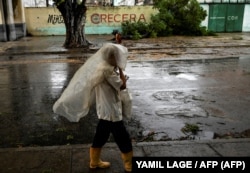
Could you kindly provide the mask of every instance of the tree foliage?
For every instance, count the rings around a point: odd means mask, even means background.
[[[163,26],[162,27],[158,29],[158,34],[163,36],[168,35],[204,35],[205,30],[206,31],[204,27],[201,27],[201,22],[206,18],[207,14],[205,10],[201,7],[197,0],[155,0],[154,3],[153,8],[155,8],[160,12],[155,15],[151,15],[151,26],[157,29],[157,26],[160,22]]]
[[[207,31],[206,27],[201,27],[201,22],[206,18],[207,14],[205,10],[201,7],[197,0],[155,0],[153,7],[159,11],[156,15],[151,15],[151,19],[150,23],[134,22],[127,21],[122,23],[122,29],[123,35],[130,35],[130,38],[135,39],[139,39],[145,36],[152,37],[174,35],[211,35],[212,33]]]
[[[143,38],[143,37],[147,37],[149,33],[150,33],[148,24],[144,22],[139,21],[137,22],[133,22],[125,21],[123,22],[122,22],[121,26],[122,30],[122,34],[124,38],[127,37],[129,39],[137,40]]]
[[[66,38],[64,43],[64,47],[69,48],[82,47],[86,47],[90,43],[86,40],[85,36],[85,32],[84,30],[86,18],[86,14],[87,8],[85,5],[86,0],[53,0],[57,8],[60,12],[63,17],[66,30]]]

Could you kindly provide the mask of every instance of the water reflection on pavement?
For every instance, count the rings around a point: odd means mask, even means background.
[[[133,119],[126,124],[134,140],[172,140],[184,138],[191,135],[182,132],[181,130],[186,123],[196,124],[200,127],[200,131],[198,135],[198,139],[213,138],[214,132],[219,133],[226,133],[232,131],[241,131],[249,128],[250,119],[249,114],[250,110],[249,106],[250,98],[250,94],[249,90],[250,82],[249,78],[250,74],[250,57],[240,58],[231,58],[215,60],[163,61],[155,61],[147,62],[137,61],[129,62],[125,72],[129,77],[128,85],[133,95]],[[21,61],[18,63],[3,61],[0,65],[0,104],[0,120],[1,124],[0,129],[0,133],[1,137],[0,142],[1,147],[33,146],[38,145],[58,145],[65,144],[90,143],[94,135],[97,119],[94,107],[91,109],[89,115],[81,119],[80,123],[71,123],[62,117],[54,114],[52,110],[52,105],[59,96],[77,69],[84,63],[85,59],[81,57],[72,61],[62,61],[53,57],[58,55],[52,55],[52,59],[47,56],[46,60],[34,61]],[[30,55],[34,59],[35,55]],[[17,58],[13,55],[12,59]]]

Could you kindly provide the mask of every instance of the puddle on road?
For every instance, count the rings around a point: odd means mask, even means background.
[[[153,98],[155,99],[159,106],[155,106],[155,115],[162,118],[162,121],[166,121],[168,123],[169,129],[179,129],[180,132],[183,125],[178,127],[177,125],[171,126],[180,120],[181,119],[207,118],[209,117],[208,112],[201,107],[200,108],[199,102],[203,102],[205,100],[200,97],[197,99],[198,95],[196,97],[194,91],[159,91],[152,94]],[[213,132],[203,131],[198,132],[200,133],[194,134],[179,134],[178,140],[179,139],[213,139]],[[176,133],[177,132],[172,133],[168,130],[168,137],[173,139],[174,141]],[[157,139],[160,137],[158,133],[157,135],[156,133]],[[167,138],[164,135],[163,138]],[[171,121],[171,123],[168,122]]]
[[[181,78],[194,81],[194,80],[198,80],[197,79],[196,75],[188,74],[187,74],[181,73],[183,74],[179,74],[175,77],[180,78]]]
[[[192,90],[191,93],[187,92],[175,91],[159,91],[154,93],[152,95],[157,101],[165,103],[165,106],[161,107],[158,107],[156,111],[156,115],[167,118],[187,117],[191,118],[198,117],[207,117],[208,113],[197,104],[198,105],[194,104],[198,101],[202,101],[206,100],[200,97],[198,99],[194,94]]]
[[[157,115],[164,118],[178,118],[182,117],[187,118],[206,117],[208,117],[208,113],[201,108],[197,106],[191,105],[185,105],[181,104],[177,106],[167,106],[161,109],[159,109],[156,111],[156,115]]]

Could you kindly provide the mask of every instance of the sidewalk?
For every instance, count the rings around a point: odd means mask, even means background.
[[[38,147],[16,148],[0,148],[0,172],[3,173],[86,173],[90,172],[103,173],[123,173],[123,166],[118,147],[113,143],[107,143],[103,149],[102,157],[103,159],[111,162],[111,166],[109,169],[101,170],[89,170],[89,149],[90,145],[74,145],[58,146]],[[250,157],[250,138],[235,138],[233,139],[225,139],[203,140],[200,141],[196,140],[156,142],[152,142],[134,143],[134,156],[153,157],[163,156],[164,157],[183,157],[187,156],[192,157],[241,157],[245,156]],[[23,54],[32,54],[47,53],[51,54],[64,53],[69,51],[62,47],[64,37],[62,37],[30,38],[31,37],[24,38],[18,41],[8,42],[4,43],[0,41],[0,55],[5,56]],[[90,41],[101,44],[103,42],[112,39],[112,36],[90,36]],[[243,40],[242,46],[248,51],[250,46],[250,34],[246,34],[246,39]],[[230,41],[221,43],[225,46],[228,46],[230,50],[232,46],[238,44],[237,41],[228,40]],[[209,40],[207,43],[204,38],[202,46],[216,46],[216,43],[209,45]],[[129,48],[130,50],[136,49],[135,44],[131,44]],[[0,61],[6,60],[3,57]],[[223,39],[227,40],[228,36]]]
[[[72,173],[87,173],[91,172],[100,173],[123,173],[123,165],[118,148],[115,143],[109,143],[104,146],[102,154],[103,160],[111,162],[111,167],[104,170],[99,169],[95,170],[90,170],[88,166],[89,164],[89,149],[90,145],[75,145],[61,146],[39,147],[16,148],[0,149],[0,172],[3,173]],[[228,139],[197,141],[177,141],[155,142],[134,143],[134,156],[151,157],[237,157],[250,156],[250,138],[244,139]]]
[[[128,48],[130,53],[137,55],[128,60],[138,59],[141,54],[145,55],[145,50],[149,50],[153,52],[150,57],[156,53],[166,55],[167,58],[171,57],[178,58],[182,54],[189,58],[189,53],[194,57],[201,58],[199,54],[211,57],[222,56],[226,55],[227,56],[231,56],[250,55],[249,46],[250,48],[250,33],[219,33],[218,36],[189,37],[181,36],[173,36],[169,37],[153,38],[137,40],[123,40],[122,44]],[[67,54],[65,53],[76,54],[93,53],[106,42],[113,42],[114,35],[86,35],[86,37],[92,44],[93,49],[92,49],[87,52],[83,48],[78,48],[69,50],[64,48],[63,44],[65,40],[65,36],[32,37],[25,37],[20,39],[16,41],[4,42],[0,42],[0,55],[4,55],[41,54]]]

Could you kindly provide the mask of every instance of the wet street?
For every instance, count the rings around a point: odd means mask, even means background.
[[[133,119],[125,122],[129,132],[135,141],[169,140],[198,139],[196,140],[209,139],[213,139],[216,134],[227,134],[240,132],[250,129],[250,89],[250,57],[248,56],[218,58],[184,59],[149,61],[144,61],[143,56],[129,61],[125,73],[129,76],[128,87],[131,91],[133,96]],[[72,55],[60,54],[25,54],[1,55],[0,68],[0,104],[0,120],[1,124],[0,129],[0,147],[7,147],[36,146],[91,143],[95,130],[97,119],[94,105],[90,111],[89,115],[81,119],[79,123],[71,123],[62,117],[53,113],[52,107],[75,72],[91,54]],[[189,124],[199,126],[198,135],[183,132],[182,128]],[[111,135],[110,140],[113,140]]]
[[[183,61],[163,61],[130,63],[126,73],[131,77],[129,85],[134,94],[134,115],[139,121],[144,128],[144,135],[150,135],[153,140],[179,139],[185,137],[181,130],[186,124],[194,124],[198,125],[200,130],[195,139],[212,139],[216,133],[223,134],[234,132],[240,132],[249,129],[250,117],[250,89],[250,57],[241,58],[210,59]]]

